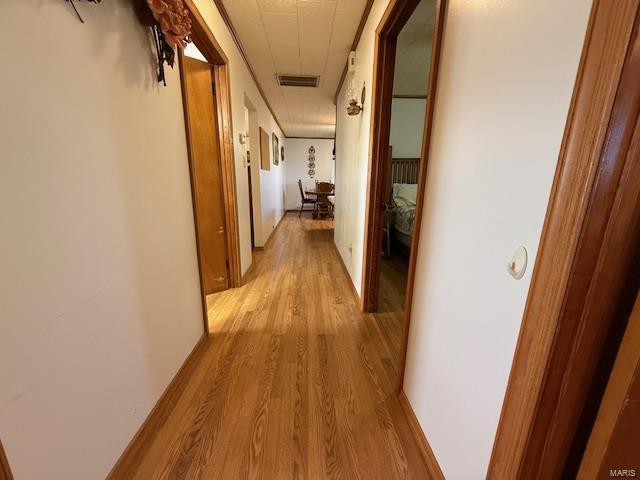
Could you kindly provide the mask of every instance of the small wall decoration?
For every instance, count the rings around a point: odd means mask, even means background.
[[[284,146],[282,146],[281,149],[281,162],[283,162],[284,164],[285,159],[285,155]]]
[[[264,131],[262,127],[259,127],[259,135],[261,163],[261,169],[266,170],[270,170],[269,149],[269,139],[268,134]]]
[[[132,0],[136,16],[141,24],[150,27],[158,59],[157,72],[158,82],[162,82],[166,86],[164,62],[173,68],[175,61],[175,48],[184,48],[191,40],[192,24],[189,10],[185,6],[182,0]],[[85,23],[78,11],[74,2],[79,0],[65,0],[70,3],[81,22]],[[93,3],[101,3],[101,0],[86,0]]]
[[[280,148],[279,147],[279,140],[275,133],[272,133],[272,139],[273,157],[273,161],[274,165],[279,165]]]
[[[308,150],[309,155],[308,158],[308,174],[312,179],[315,175],[315,151],[316,151],[314,146],[310,146]]]

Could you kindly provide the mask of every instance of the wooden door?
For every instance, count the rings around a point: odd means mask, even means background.
[[[640,294],[629,318],[624,336],[595,421],[577,478],[583,480],[587,480],[614,477],[631,477],[640,476]]]
[[[204,295],[228,289],[228,256],[225,229],[226,231],[222,181],[220,148],[215,104],[215,96],[211,64],[185,56],[184,61],[184,92],[191,166],[192,187],[193,193],[198,251]]]

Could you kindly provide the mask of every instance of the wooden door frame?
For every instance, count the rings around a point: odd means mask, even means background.
[[[638,195],[640,160],[639,145],[630,145],[640,110],[638,79],[640,75],[640,48],[628,49],[637,29],[637,16],[640,0],[620,0],[615,2],[595,0],[592,10],[537,257],[488,472],[488,478],[560,478],[574,437],[607,331],[626,277],[640,229]]]
[[[373,312],[377,310],[380,273],[382,234],[381,206],[384,200],[386,168],[390,130],[396,43],[397,36],[415,9],[420,0],[391,0],[378,25],[375,36],[372,99],[370,154],[366,201],[365,226],[365,237],[363,249],[363,255],[361,309],[365,312]],[[423,203],[435,97],[447,0],[436,0],[436,16],[426,105],[421,157],[418,175],[418,182],[416,204],[416,218],[421,218]],[[412,237],[405,300],[404,328],[406,337],[408,330],[415,274],[416,250],[420,236],[420,222],[415,222]],[[401,370],[404,370],[404,355],[402,355]],[[406,338],[402,341],[406,345]]]
[[[420,0],[391,0],[376,30],[374,53],[374,66],[372,103],[370,159],[365,224],[365,237],[363,258],[361,309],[366,312],[376,311],[377,306],[378,288],[380,277],[380,253],[382,238],[382,229],[380,207],[385,189],[386,167],[390,129],[391,105],[393,94],[393,75],[395,64],[395,49],[397,35],[413,12]],[[417,247],[419,243],[426,181],[427,171],[441,51],[447,5],[447,0],[436,0],[436,9],[434,34],[424,123],[421,158],[418,172],[415,221],[412,236],[405,299],[402,340],[397,390],[401,394],[404,375],[416,267]]]
[[[640,379],[640,351],[637,347],[640,343],[640,295],[636,293],[622,338],[597,412],[579,468],[577,478],[586,479],[605,478],[606,470],[621,468],[638,469],[637,456],[635,465],[624,460],[632,457],[636,452],[628,452],[628,447],[637,448],[637,439],[629,441],[629,437],[640,424],[638,417],[638,410],[632,407],[636,402],[632,397]],[[630,427],[632,431],[622,432]],[[623,436],[625,440],[621,442]]]
[[[0,440],[0,480],[13,480],[14,478],[3,446]]]
[[[639,208],[635,188],[638,183],[638,154],[628,155],[635,117],[640,107],[628,92],[614,112],[613,107],[619,88],[630,82],[621,77],[639,6],[640,0],[622,0],[615,2],[594,0],[533,274],[489,468],[487,478],[556,478],[565,461],[594,368],[590,359],[600,351],[599,335],[606,331],[610,312],[618,298],[634,242],[640,234]],[[378,28],[374,53],[374,76],[371,148],[363,262],[362,307],[365,312],[375,309],[381,235],[377,209],[383,189],[385,149],[389,131],[389,58],[392,52],[389,40],[404,8],[411,0],[392,0]],[[415,270],[415,262],[419,240],[437,76],[446,5],[442,2],[438,13],[418,187],[416,214],[408,277],[403,340],[398,390],[402,388]]]
[[[216,93],[216,111],[220,150],[220,160],[221,166],[226,239],[229,262],[229,284],[230,288],[240,287],[241,283],[241,274],[238,219],[237,196],[235,176],[235,165],[232,132],[232,120],[229,63],[230,62],[192,0],[185,0],[185,5],[189,11],[193,27],[192,40],[197,46],[208,62],[213,65],[213,77]],[[196,213],[193,180],[191,138],[192,134],[187,112],[189,107],[186,98],[184,76],[184,53],[179,49],[178,54],[178,61],[182,84],[182,91],[191,185],[194,219],[196,223]],[[208,318],[200,257],[198,254],[198,264],[205,330],[209,334]],[[196,233],[196,246],[199,247]]]

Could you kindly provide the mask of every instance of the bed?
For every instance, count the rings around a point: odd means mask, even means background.
[[[393,236],[405,246],[410,247],[415,215],[416,206],[417,184],[397,183],[392,184],[392,192],[390,204],[393,212],[392,219]]]
[[[385,228],[386,238],[385,250],[388,256],[390,254],[391,246],[408,256],[410,249],[415,217],[417,190],[417,181],[420,158],[392,158],[390,153],[390,165],[388,191],[387,216]]]

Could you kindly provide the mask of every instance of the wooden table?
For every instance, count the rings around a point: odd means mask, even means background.
[[[314,189],[310,190],[305,190],[305,195],[309,195],[316,196],[321,195],[325,197],[327,201],[331,204],[331,210],[333,210],[334,204],[334,191],[330,192],[319,192]],[[317,202],[315,208],[314,206],[313,219],[318,218]],[[333,213],[331,211],[330,215],[333,217]]]
[[[330,192],[317,192],[317,190],[313,189],[311,190],[305,190],[305,194],[312,195],[325,194],[329,196],[334,196],[334,191]]]

